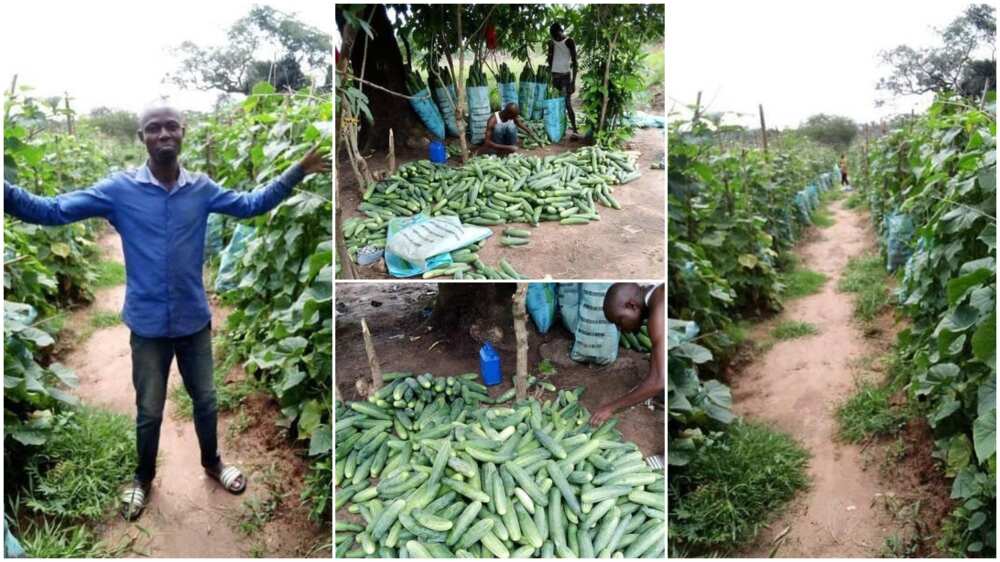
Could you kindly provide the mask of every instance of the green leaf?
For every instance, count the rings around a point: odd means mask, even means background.
[[[305,403],[298,421],[299,433],[303,436],[310,435],[314,429],[320,424],[322,416],[323,410],[321,403],[317,400],[310,400]]]
[[[968,525],[968,531],[974,531],[979,528],[984,524],[987,519],[987,515],[981,511],[977,511],[970,517]]]
[[[980,417],[985,415],[996,407],[996,379],[994,375],[979,385],[977,392],[977,413]]]
[[[757,256],[752,254],[743,254],[739,256],[738,261],[739,264],[748,269],[753,269],[758,264],[759,260]]]
[[[49,367],[49,369],[60,381],[64,385],[74,388],[78,386],[79,382],[78,376],[76,374],[73,370],[66,367],[60,363],[52,363]]]
[[[984,415],[978,416],[973,425],[973,436],[976,454],[980,463],[985,463],[991,456],[995,454],[996,440],[996,413],[994,409],[993,411]]]
[[[975,481],[976,469],[974,465],[969,465],[960,471],[954,480],[950,497],[953,499],[966,499],[974,496],[978,494],[980,487]]]
[[[297,352],[305,349],[309,342],[306,338],[299,336],[285,338],[279,342],[279,346],[289,352]]]
[[[326,454],[332,451],[332,432],[330,426],[325,424],[321,424],[315,428],[311,435],[309,450],[309,455],[314,456]]]
[[[30,341],[40,348],[43,348],[53,344],[54,340],[48,333],[36,328],[29,326],[20,332],[20,336]]]
[[[731,423],[736,417],[731,411],[732,399],[730,390],[726,385],[714,380],[709,380],[704,383],[704,389],[706,401],[702,406],[708,416],[722,423],[727,424]]]
[[[712,354],[707,348],[690,342],[685,342],[677,346],[674,350],[675,354],[682,357],[687,357],[697,364],[705,363],[712,360]]]
[[[996,312],[994,311],[983,323],[978,326],[972,338],[972,347],[974,356],[979,360],[989,365],[995,370],[996,362]]]
[[[259,82],[253,86],[251,93],[253,95],[266,95],[275,93],[275,89],[270,83],[266,82]]]
[[[974,325],[979,315],[978,311],[973,307],[966,305],[960,305],[949,314],[943,317],[937,327],[935,334],[939,333],[942,329],[953,332],[961,332],[966,330]]]
[[[989,269],[981,268],[971,273],[949,280],[947,288],[948,301],[949,305],[953,306],[972,288],[981,284],[992,277],[992,273]]]
[[[947,467],[946,474],[950,476],[954,476],[962,469],[968,465],[971,460],[972,452],[972,446],[968,438],[965,434],[960,434],[950,440],[947,456]]]
[[[69,245],[63,242],[58,242],[51,245],[51,252],[55,255],[60,257],[65,258],[69,257],[71,252]]]

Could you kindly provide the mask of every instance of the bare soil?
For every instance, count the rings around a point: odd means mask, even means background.
[[[665,189],[666,178],[664,170],[650,169],[650,165],[659,161],[665,149],[665,129],[637,129],[636,134],[625,149],[639,152],[637,167],[643,174],[640,178],[615,189],[614,195],[621,205],[622,210],[600,207],[600,220],[586,225],[568,226],[551,221],[542,223],[532,231],[532,243],[526,247],[504,247],[499,244],[499,236],[492,236],[479,255],[483,262],[493,266],[505,257],[520,273],[539,279],[548,275],[555,279],[662,279],[664,268]],[[338,161],[336,177],[337,191],[344,220],[362,214],[356,210],[361,196],[356,179],[348,162],[342,158]],[[568,136],[562,142],[538,149],[520,151],[525,154],[545,156],[585,147],[581,139]],[[427,157],[427,148],[409,149],[404,147],[396,151],[397,165]],[[370,266],[356,268],[361,278],[384,278],[388,277],[383,262]],[[386,153],[378,152],[366,158],[373,173],[387,169]],[[521,226],[513,223],[489,228],[497,235],[508,226]]]
[[[763,340],[776,323],[786,320],[807,321],[819,329],[816,335],[779,342],[735,374],[732,381],[734,408],[739,415],[765,423],[796,438],[811,454],[808,471],[811,484],[740,556],[767,558],[776,545],[778,557],[878,557],[888,536],[911,536],[914,530],[906,528],[914,519],[940,521],[942,489],[929,464],[929,432],[921,431],[916,420],[905,434],[909,452],[889,461],[896,471],[877,470],[873,459],[884,459],[890,443],[855,445],[839,439],[835,409],[854,393],[858,360],[885,354],[898,329],[888,313],[876,323],[880,328],[866,336],[853,317],[853,296],[835,290],[849,258],[874,250],[874,237],[868,216],[856,214],[835,203],[829,206],[836,223],[827,229],[815,229],[798,252],[804,266],[826,274],[830,278],[818,293],[788,302],[782,314],[753,328],[752,339]],[[924,498],[925,508],[914,517],[902,517],[903,508],[917,498]]]
[[[346,400],[361,399],[355,384],[359,379],[370,376],[359,320],[366,317],[383,371],[429,372],[440,376],[479,372],[478,350],[482,343],[473,333],[476,324],[471,325],[467,336],[448,336],[432,329],[428,322],[436,294],[436,285],[421,283],[340,283],[336,290],[336,383],[340,398]],[[557,369],[548,379],[558,388],[571,389],[580,386],[587,387],[580,401],[591,411],[602,403],[627,392],[645,377],[649,368],[648,356],[629,350],[620,350],[618,361],[603,367],[575,363],[567,358],[573,337],[557,321],[547,334],[539,334],[529,319],[529,373],[539,375],[537,366],[546,357]],[[645,455],[663,454],[665,420],[662,405],[653,410],[643,404],[618,413],[618,427],[625,439],[636,443]],[[516,347],[503,343],[498,347],[504,378],[501,384],[490,388],[490,396],[498,396],[512,386],[512,372],[516,363]],[[513,342],[513,326],[503,338]],[[552,393],[542,392],[541,399],[552,398]]]
[[[168,399],[162,424],[157,474],[148,505],[138,520],[127,523],[117,512],[110,514],[99,530],[110,545],[131,544],[129,556],[168,557],[243,557],[253,555],[292,557],[331,557],[331,530],[329,524],[318,525],[307,520],[308,511],[298,499],[309,464],[297,455],[274,423],[281,409],[264,393],[249,396],[244,407],[244,431],[231,440],[226,437],[236,415],[222,412],[219,419],[220,450],[226,462],[239,466],[248,479],[248,490],[239,497],[226,492],[217,482],[207,477],[200,465],[200,452],[192,421],[178,418],[174,402]],[[67,353],[62,362],[76,371],[81,383],[76,391],[83,402],[135,418],[135,394],[131,377],[131,359],[128,328],[121,324],[97,330]],[[93,304],[74,313],[66,327],[79,334],[85,332],[89,317],[94,311],[120,312],[126,288],[122,285],[98,291]],[[266,523],[255,529],[252,537],[237,530],[248,502],[263,502],[278,497]],[[113,230],[102,237],[99,242],[106,259],[123,261],[119,237]],[[226,312],[213,304],[213,333],[223,325]],[[169,375],[171,389],[181,383],[175,362]],[[246,376],[238,366],[230,376]]]

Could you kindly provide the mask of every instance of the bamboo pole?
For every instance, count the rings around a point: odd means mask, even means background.
[[[362,318],[361,323],[365,347],[373,382],[372,389],[373,392],[381,389],[384,383],[381,370],[369,328],[367,324],[366,319]]]
[[[527,395],[528,368],[527,363],[528,349],[526,319],[526,301],[527,283],[518,283],[513,299],[513,313],[516,344],[516,373],[514,379],[516,400],[523,400]]]
[[[387,176],[390,176],[394,174],[396,170],[396,163],[394,147],[394,133],[392,128],[390,128],[389,133],[389,144],[388,151],[389,167],[388,171]]]
[[[766,159],[768,159],[768,152],[767,133],[764,110],[762,104],[759,104],[759,109],[760,119],[762,134],[762,141],[763,151]]]

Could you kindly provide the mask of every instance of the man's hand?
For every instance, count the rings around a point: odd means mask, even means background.
[[[598,427],[608,420],[614,413],[614,411],[611,405],[605,405],[598,408],[592,415],[590,421],[591,425]]]
[[[319,146],[315,146],[306,156],[305,155],[299,163],[306,175],[314,173],[329,173],[332,167],[330,161],[319,152]]]

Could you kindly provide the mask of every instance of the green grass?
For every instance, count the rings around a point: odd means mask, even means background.
[[[82,407],[53,422],[57,425],[48,440],[26,462],[24,468],[28,483],[22,494],[23,506],[36,514],[65,519],[99,518],[115,503],[119,487],[131,479],[135,465],[135,437],[133,421],[128,416],[86,407]]]
[[[93,312],[89,318],[89,323],[92,328],[97,329],[109,328],[117,325],[121,323],[120,315],[116,313],[98,310]]]
[[[845,202],[844,205],[845,208],[850,209],[867,208],[867,203],[862,193],[856,192],[850,195]]]
[[[894,391],[889,385],[878,386],[867,380],[857,380],[855,393],[837,408],[836,415],[840,426],[839,435],[847,441],[857,443],[874,436],[893,435],[901,429],[906,419],[906,414],[890,404],[890,399]]]
[[[771,336],[778,340],[789,340],[803,337],[815,334],[818,330],[814,325],[806,322],[785,320],[779,323],[771,332]]]
[[[94,282],[95,288],[104,288],[113,287],[125,283],[125,269],[123,264],[115,261],[106,261],[100,261],[97,265],[97,276]]]
[[[886,283],[886,274],[883,267],[881,258],[876,255],[865,255],[850,259],[838,285],[840,291],[855,294],[854,316],[866,323],[871,322],[880,312],[888,306],[888,289]]]
[[[61,521],[43,519],[39,522],[28,520],[12,529],[25,552],[32,558],[102,558],[124,556],[128,545],[122,545],[117,548],[110,548],[98,539],[97,535],[87,526],[74,523],[72,524]]]
[[[717,442],[704,448],[689,466],[671,469],[669,493],[670,553],[683,553],[689,556],[723,555],[751,541],[757,533],[796,492],[808,485],[806,471],[808,452],[789,436],[758,424],[737,423]]]
[[[813,294],[819,291],[826,282],[828,278],[825,274],[801,267],[797,259],[790,259],[787,271],[782,274],[781,281],[785,288],[782,295],[785,299],[795,299]]]
[[[831,213],[826,209],[820,209],[813,215],[812,219],[814,225],[820,228],[828,228],[834,225],[835,221]]]
[[[222,364],[216,366],[213,372],[213,378],[219,412],[226,412],[235,410],[240,406],[245,398],[260,388],[260,383],[250,375],[240,380],[230,383],[226,383],[226,377],[235,364],[235,356],[227,354]],[[184,385],[180,384],[172,387],[170,391],[170,399],[174,402],[176,415],[181,419],[188,420],[193,418],[193,405]],[[216,350],[215,357],[222,355]]]

